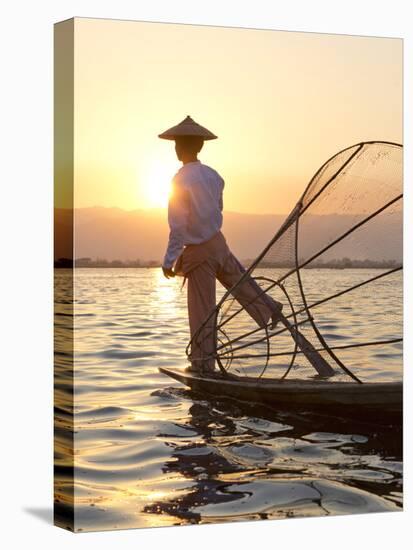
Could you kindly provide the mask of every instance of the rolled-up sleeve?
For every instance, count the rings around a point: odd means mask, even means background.
[[[188,203],[185,189],[177,178],[172,179],[172,190],[168,205],[168,222],[170,230],[168,244],[162,265],[167,268],[171,268],[182,251],[185,243],[184,239],[188,216]]]

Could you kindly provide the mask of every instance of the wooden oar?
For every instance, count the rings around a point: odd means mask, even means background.
[[[303,354],[314,368],[321,376],[328,377],[333,376],[335,373],[333,369],[314,347],[288,320],[284,315],[280,314],[279,320],[289,331],[292,337]]]

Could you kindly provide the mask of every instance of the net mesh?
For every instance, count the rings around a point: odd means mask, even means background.
[[[402,299],[401,295],[402,233],[403,150],[401,145],[385,142],[365,142],[345,149],[326,162],[312,178],[296,207],[263,251],[259,254],[236,284],[224,294],[207,322],[214,321],[215,357],[221,370],[256,378],[283,378],[293,371],[305,377],[314,375],[314,363],[305,351],[300,335],[332,369],[343,380],[354,378],[360,382],[364,354],[373,347],[379,354],[400,357]],[[270,320],[260,327],[234,296],[252,278],[257,288],[253,300],[262,301],[268,297],[283,304],[282,314],[289,323],[281,322],[274,329]],[[189,356],[194,341],[201,347],[205,332],[203,325],[186,348]],[[386,293],[393,298],[387,304],[383,299]],[[382,321],[385,307],[386,322]]]

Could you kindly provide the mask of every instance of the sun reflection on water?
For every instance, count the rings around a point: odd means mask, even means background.
[[[183,279],[179,277],[168,279],[165,278],[161,269],[154,269],[152,275],[155,294],[156,299],[160,301],[160,305],[168,304],[168,307],[175,310],[177,306],[177,298],[181,291]]]

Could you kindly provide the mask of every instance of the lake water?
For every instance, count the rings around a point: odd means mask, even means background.
[[[210,399],[194,393],[158,372],[158,367],[186,367],[185,347],[189,337],[186,312],[186,289],[181,290],[182,279],[166,280],[159,269],[81,269],[75,271],[75,360],[74,383],[75,520],[76,530],[83,531],[327,515],[401,510],[402,503],[401,430],[399,426],[376,426],[363,421],[336,420],[307,412],[300,415],[272,410],[255,404],[249,406],[221,399]],[[69,271],[56,269],[56,386],[55,395],[57,512],[63,525],[71,492],[69,475],[71,437],[70,424],[71,380],[67,367],[71,351],[65,343],[70,306]],[[379,334],[401,337],[401,277],[400,273],[375,285],[373,296],[366,291],[361,295],[367,301],[351,308],[348,298],[344,310],[329,308],[319,321],[330,342],[340,342],[344,332],[349,342],[353,334],[376,338]],[[367,381],[400,380],[402,376],[401,344],[381,349],[376,347],[355,349],[346,358],[358,376]],[[305,271],[306,288],[316,297],[319,288],[340,289],[347,278],[375,276],[378,270],[314,270]]]

